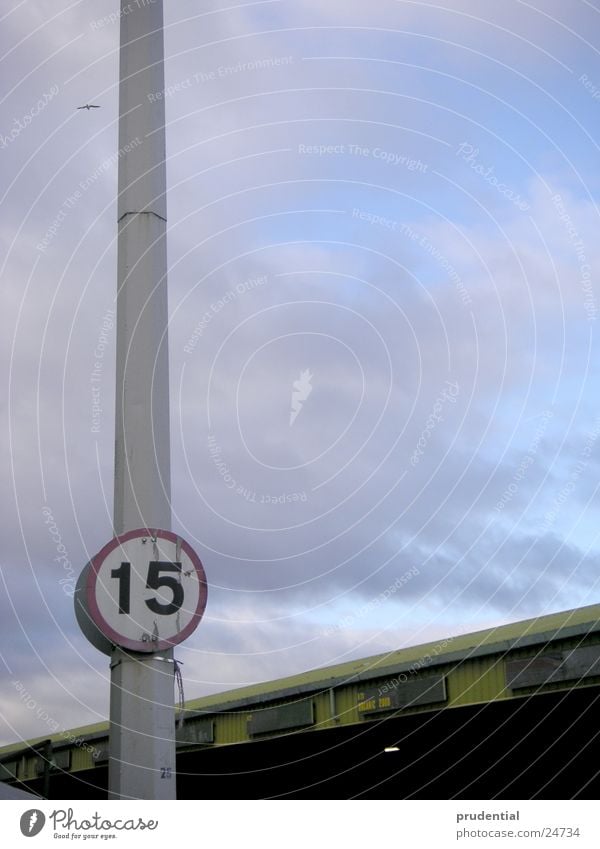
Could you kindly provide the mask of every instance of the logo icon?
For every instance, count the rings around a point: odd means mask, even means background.
[[[313,389],[311,382],[313,376],[308,368],[300,373],[300,378],[293,382],[293,388],[291,400],[290,423],[290,428],[294,423],[303,406],[303,402],[308,398]]]
[[[38,835],[45,825],[45,815],[40,809],[31,809],[22,814],[20,821],[20,825],[21,831],[24,836],[31,837]]]

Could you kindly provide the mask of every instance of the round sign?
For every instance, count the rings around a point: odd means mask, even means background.
[[[195,629],[201,620],[207,601],[206,577],[200,559],[188,543],[168,530],[138,529],[114,538],[87,564],[80,577],[75,595],[75,604],[78,621],[89,640],[101,650],[109,653],[113,644],[138,653],[162,651],[185,640]]]

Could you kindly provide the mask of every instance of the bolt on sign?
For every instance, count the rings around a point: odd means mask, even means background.
[[[170,531],[153,529],[137,529],[114,538],[86,565],[79,578],[75,593],[75,611],[80,626],[91,643],[108,655],[115,645],[130,651],[149,653],[166,650],[189,637],[201,620],[207,602],[207,586],[205,572],[199,557],[187,542]]]

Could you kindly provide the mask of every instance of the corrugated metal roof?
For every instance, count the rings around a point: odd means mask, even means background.
[[[362,680],[388,674],[392,670],[401,671],[430,654],[433,661],[428,666],[437,665],[464,658],[505,651],[518,646],[534,645],[591,631],[600,630],[600,604],[598,604],[534,618],[471,633],[439,639],[435,641],[333,666],[314,669],[305,673],[192,700],[186,703],[186,709],[204,711],[215,708],[255,702],[266,697],[275,698],[286,692],[304,692],[310,689],[321,689],[352,680]],[[448,645],[440,650],[443,643]]]
[[[220,710],[226,711],[293,694],[325,689],[348,681],[367,680],[405,669],[429,656],[428,667],[484,655],[502,652],[519,647],[531,646],[600,630],[600,604],[533,618],[476,632],[464,634],[333,666],[314,669],[305,673],[191,700],[186,703],[186,711],[203,713]],[[89,738],[107,736],[108,722],[73,729],[52,736],[54,745],[67,744],[79,737]],[[0,748],[0,757],[5,758],[22,748],[22,742]]]

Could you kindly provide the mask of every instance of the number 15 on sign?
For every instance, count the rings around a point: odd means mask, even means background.
[[[199,558],[188,543],[171,532],[162,530],[140,529],[114,538],[87,565],[78,583],[77,599],[79,603],[78,618],[83,627],[87,618],[109,643],[134,651],[146,652],[161,651],[184,640],[197,627],[206,606],[207,590],[205,573]]]

